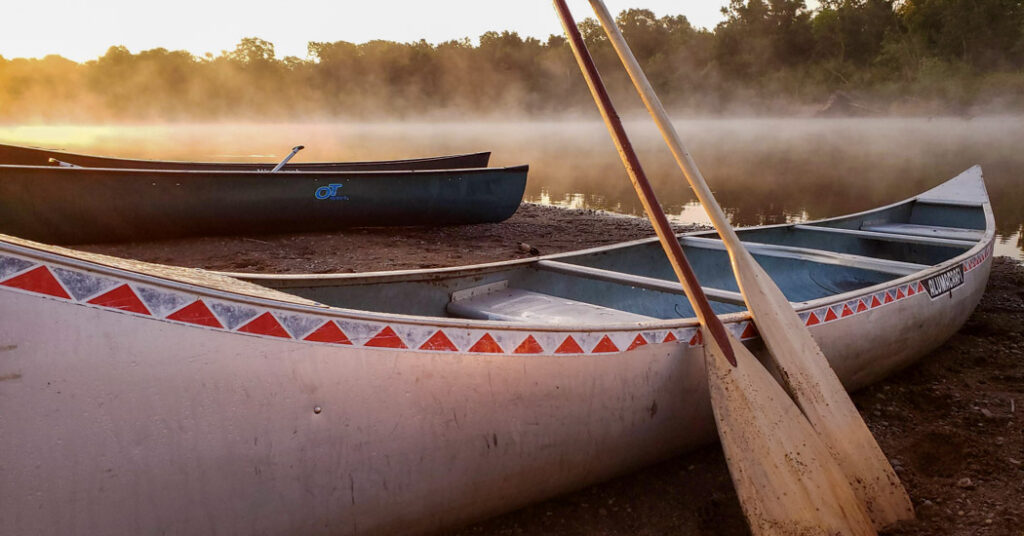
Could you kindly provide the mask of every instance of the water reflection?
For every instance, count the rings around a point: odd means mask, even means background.
[[[1024,189],[1020,175],[1024,168],[1024,151],[1019,150],[1019,140],[1024,139],[1024,123],[1019,116],[969,119],[716,119],[678,120],[677,128],[733,223],[740,226],[801,221],[855,212],[898,201],[944,181],[974,164],[982,164],[994,207],[1000,239],[996,253],[1023,257]],[[493,165],[531,164],[531,171],[526,196],[529,201],[639,215],[643,211],[619,162],[616,151],[600,121],[582,121],[265,124],[147,125],[113,126],[28,126],[0,127],[0,141],[31,144],[128,157],[192,160],[276,161],[299,143],[307,147],[295,161],[384,159],[491,150]],[[633,142],[664,207],[673,219],[684,222],[708,222],[650,121],[639,119],[627,123]]]

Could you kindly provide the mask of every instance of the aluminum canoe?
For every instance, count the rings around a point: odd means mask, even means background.
[[[526,186],[528,166],[439,170],[344,171],[277,172],[90,168],[0,165],[0,233],[56,244],[141,240],[187,236],[325,231],[357,226],[445,225],[497,222],[509,218],[519,207]]]
[[[446,529],[613,477],[715,439],[696,322],[654,239],[558,255],[460,268],[322,276],[238,276],[153,265],[64,249],[6,236],[0,243],[0,534],[417,534]],[[749,249],[791,300],[847,387],[858,388],[909,365],[958,331],[980,299],[991,268],[995,224],[980,169],[976,167],[912,199],[867,212],[815,222],[741,230]],[[681,243],[726,325],[759,351],[757,333],[736,292],[724,249],[711,232],[680,235]]]
[[[50,159],[84,167],[138,169],[249,171],[270,171],[278,162],[255,163],[237,162],[197,162],[131,159],[82,154],[50,149],[4,144],[0,144],[0,164],[43,166],[51,165]],[[488,167],[490,152],[472,153],[383,161],[325,162],[289,162],[284,169],[291,171],[349,171],[424,170],[474,168]]]

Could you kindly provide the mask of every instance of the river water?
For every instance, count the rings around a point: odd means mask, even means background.
[[[982,166],[999,228],[996,254],[1024,259],[1024,117],[987,117],[983,118],[843,119],[677,119],[680,134],[733,223],[741,226],[809,220],[845,214],[899,201],[936,185],[977,163]],[[368,123],[245,123],[136,125],[0,126],[0,142],[35,145],[116,156],[181,160],[277,161],[296,144],[307,146],[294,161],[387,159],[492,150],[492,165],[531,164],[526,196],[528,201],[638,215],[642,211],[602,123],[589,121],[432,121]],[[673,219],[685,222],[708,221],[650,122],[638,117],[626,125],[663,206]]]

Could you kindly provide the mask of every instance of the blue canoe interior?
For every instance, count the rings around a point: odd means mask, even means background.
[[[305,276],[231,274],[240,278],[340,308],[410,315],[553,324],[632,323],[693,317],[693,312],[658,242],[654,238],[588,250],[468,268],[421,270],[372,274]],[[968,201],[921,196],[868,212],[813,222],[739,229],[739,236],[792,303],[798,304],[867,288],[922,271],[966,253],[984,238],[992,223],[979,168],[975,167],[941,186],[947,190],[963,185],[982,193]],[[713,231],[680,235],[680,242],[717,314],[745,311],[725,248]]]

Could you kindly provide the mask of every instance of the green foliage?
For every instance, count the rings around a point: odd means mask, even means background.
[[[307,43],[308,58],[277,58],[273,44],[257,37],[243,38],[232,51],[201,57],[160,48],[134,53],[117,45],[95,60],[79,64],[54,55],[41,59],[0,59],[0,121],[90,120],[112,117],[122,120],[256,118],[260,120],[424,116],[435,114],[514,114],[595,113],[564,36],[554,35],[543,41],[505,31],[484,33],[476,46],[469,38],[440,43],[375,41],[359,44],[344,41]],[[785,113],[810,110],[841,89],[874,109],[920,113],[1022,110],[1024,100],[1024,0],[820,0],[812,11],[803,0],[731,0],[723,12],[725,20],[712,31],[694,28],[684,16],[657,16],[648,9],[627,9],[617,16],[618,25],[667,105],[700,113],[762,111]],[[627,110],[640,105],[599,23],[587,18],[578,25],[615,99]]]
[[[1024,67],[1024,57],[1015,48],[1020,44],[1024,25],[1024,3],[1019,0],[905,0],[899,11],[900,17],[906,26],[909,33],[920,37],[933,55],[941,59],[959,61],[977,68]]]

